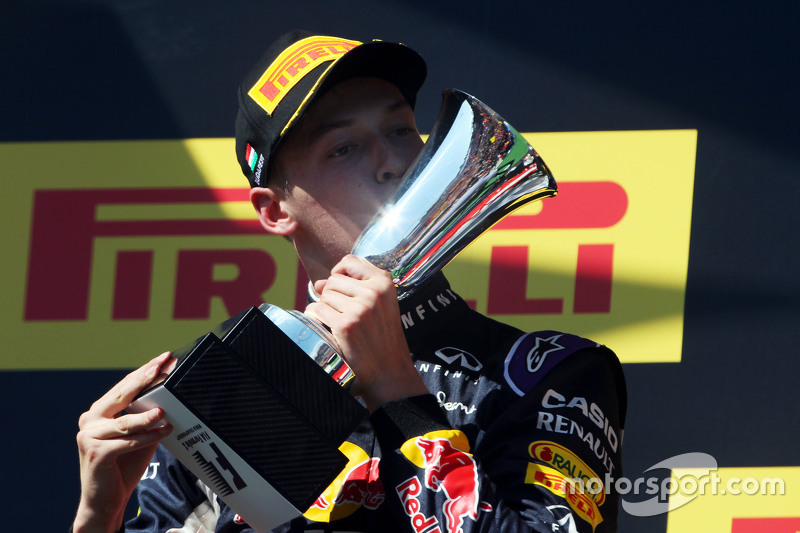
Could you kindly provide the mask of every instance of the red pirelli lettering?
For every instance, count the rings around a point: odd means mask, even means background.
[[[29,321],[66,320],[87,320],[90,293],[92,257],[95,239],[106,237],[145,236],[260,235],[264,232],[257,220],[209,219],[183,220],[97,220],[98,206],[197,203],[216,203],[222,201],[247,201],[247,188],[150,188],[143,189],[37,190],[34,194],[24,317]],[[258,254],[250,251],[243,254],[215,252],[193,258],[201,260],[203,276],[187,267],[179,268],[175,299],[175,317],[198,317],[208,309],[208,298],[221,297],[229,311],[252,299],[257,291],[263,291],[274,265],[266,252]],[[510,215],[494,226],[493,230],[532,229],[604,228],[614,225],[624,217],[628,203],[627,195],[620,185],[612,182],[569,182],[560,184],[560,195],[543,203],[543,210],[535,215]],[[533,314],[562,313],[563,298],[525,298],[528,266],[527,246],[494,247],[491,255],[488,310],[490,314]],[[144,319],[148,316],[153,270],[152,251],[122,251],[117,253],[113,311],[113,319]],[[609,313],[612,282],[613,244],[580,244],[579,248],[573,312],[578,313]],[[240,271],[239,279],[216,283],[209,275],[210,264],[231,263]],[[302,309],[305,303],[307,277],[301,267],[297,268],[296,307]],[[258,268],[263,278],[248,289],[244,284]],[[190,294],[193,290],[204,299],[202,304]]]
[[[494,246],[492,250],[490,263],[487,313],[492,314],[561,314],[563,310],[563,298],[528,298],[529,257],[529,246]],[[573,313],[577,314],[600,313],[610,313],[613,283],[613,244],[583,244],[578,246],[578,255],[574,288]]]
[[[277,86],[279,85],[283,87],[287,85],[288,81],[283,75],[277,79],[272,81],[268,81],[258,89],[261,94],[267,99],[271,101],[277,97],[280,93],[280,88]]]
[[[153,252],[148,250],[140,251],[120,251],[117,255],[117,265],[115,279],[114,299],[112,316],[113,320],[134,319],[148,319],[152,283],[153,263]]]
[[[628,208],[628,198],[626,192],[619,184],[612,182],[568,182],[559,184],[559,196],[542,202],[542,210],[536,215],[510,215],[496,224],[492,230],[527,229],[596,229],[614,226],[622,220]],[[491,253],[487,313],[492,314],[563,314],[563,298],[528,298],[529,250],[528,246],[494,246]],[[613,282],[613,266],[614,244],[579,244],[574,289],[573,314],[603,313],[610,313]]]
[[[622,220],[628,208],[628,197],[622,186],[614,182],[602,181],[598,182],[567,182],[559,183],[559,193],[556,197],[542,201],[542,210],[534,215],[511,214],[496,224],[493,229],[499,230],[520,229],[572,229],[612,227]]]
[[[613,244],[583,244],[578,246],[578,253],[573,308],[574,314],[599,313],[610,313],[611,304],[613,273]]]
[[[288,55],[279,57],[274,64],[269,67],[267,78],[257,90],[268,100],[272,103],[281,93],[283,88],[292,83],[294,79],[305,75],[304,70],[309,67],[314,67],[318,61],[324,62],[328,56],[338,56],[342,55],[359,44],[338,39],[312,39],[294,50]]]
[[[99,205],[113,204],[196,203],[247,200],[247,189],[167,188],[161,189],[144,189],[40,190],[35,192],[34,197],[25,309],[25,319],[30,321],[49,320],[83,320],[87,319],[93,248],[95,239],[100,237],[262,234],[263,230],[257,220],[184,220],[100,221],[96,219],[96,211]],[[114,313],[122,318],[141,318],[144,301],[138,300],[130,312],[115,304]],[[142,263],[132,264],[133,256],[124,256],[117,268],[117,278],[124,274],[126,268],[142,273],[146,270]],[[116,294],[129,295],[133,292],[122,289],[118,280]]]
[[[731,533],[795,533],[800,530],[800,517],[785,518],[781,517],[761,517],[759,518],[733,518],[732,522]]]
[[[293,77],[297,76],[298,72],[308,66],[308,62],[306,58],[299,58],[287,68],[286,72],[289,76]]]
[[[209,317],[211,313],[210,305],[213,297],[217,297],[222,300],[229,315],[233,315],[242,310],[263,302],[262,293],[268,289],[275,280],[277,268],[274,259],[266,251],[258,249],[223,249],[219,250],[179,250],[178,259],[173,319],[203,319]],[[214,280],[213,271],[216,265],[233,265],[239,274],[231,280],[218,281]]]
[[[528,271],[528,246],[494,246],[492,250],[490,263],[489,284],[489,296],[487,310],[488,314],[561,314],[563,307],[563,298],[526,298]]]

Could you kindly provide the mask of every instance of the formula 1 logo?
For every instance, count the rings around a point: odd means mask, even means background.
[[[239,474],[217,446],[213,442],[209,445],[215,456],[214,459],[207,459],[199,450],[191,454],[193,458],[205,474],[212,488],[219,496],[224,497],[230,495],[236,490],[241,490],[247,487],[247,485]],[[235,488],[230,484],[223,474],[223,470],[228,472],[232,475]]]
[[[572,513],[569,507],[561,505],[554,505],[546,507],[553,516],[556,523],[553,527],[553,531],[564,531],[567,533],[579,533]],[[557,523],[557,525],[560,529],[555,528]]]

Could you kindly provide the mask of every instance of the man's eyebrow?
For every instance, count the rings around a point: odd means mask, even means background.
[[[408,102],[404,99],[399,99],[396,101],[386,106],[386,110],[389,112],[393,112],[405,108],[412,109]]]
[[[350,118],[345,118],[338,120],[333,120],[321,123],[307,134],[307,146],[310,146],[314,143],[321,137],[331,131],[351,125],[355,121]],[[403,109],[407,109],[412,110],[407,101],[403,99],[399,99],[384,106],[384,114],[390,114]]]
[[[317,140],[329,132],[337,129],[346,127],[353,123],[353,119],[343,119],[339,120],[329,121],[318,125],[318,126],[308,133],[306,143],[309,146],[313,145]]]

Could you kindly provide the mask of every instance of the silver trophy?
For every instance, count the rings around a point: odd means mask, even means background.
[[[463,249],[503,217],[527,202],[553,196],[558,192],[556,182],[541,157],[511,125],[482,102],[462,91],[452,89],[444,92],[442,105],[432,131],[421,152],[403,177],[394,195],[366,227],[354,246],[352,253],[391,273],[401,299],[413,293],[414,289],[445,266]],[[332,335],[315,320],[298,311],[287,311],[270,304],[261,304],[260,310],[342,386],[348,387],[355,376],[344,361]]]

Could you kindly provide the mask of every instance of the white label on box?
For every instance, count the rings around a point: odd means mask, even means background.
[[[302,514],[244,460],[188,409],[165,387],[159,386],[136,400],[129,408],[128,412],[140,412],[159,406],[166,412],[166,420],[174,427],[173,432],[161,442],[171,453],[236,512],[258,533],[266,532]]]

